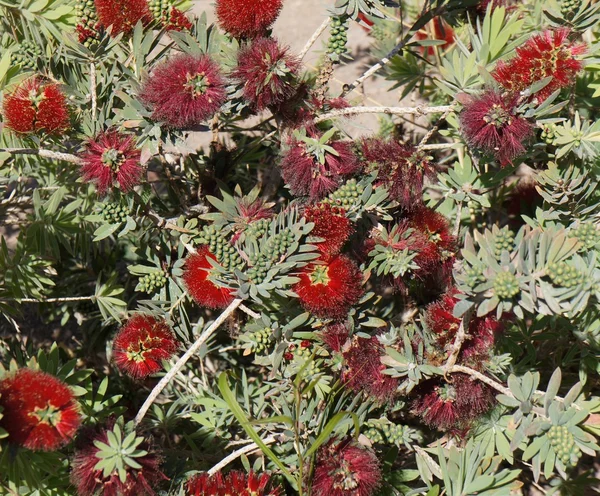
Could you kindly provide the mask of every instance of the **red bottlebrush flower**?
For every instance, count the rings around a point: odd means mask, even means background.
[[[216,13],[219,24],[227,33],[236,38],[255,38],[266,35],[267,31],[277,18],[282,8],[283,0],[217,0],[216,5]]]
[[[112,27],[110,35],[114,37],[121,33],[129,34],[140,20],[144,23],[151,22],[152,17],[147,0],[94,0],[99,22],[106,28]]]
[[[146,455],[134,459],[141,467],[136,469],[126,465],[126,476],[125,481],[121,480],[117,470],[105,476],[102,469],[96,468],[97,463],[102,460],[97,456],[101,449],[94,444],[95,440],[109,445],[108,430],[104,429],[89,438],[83,448],[75,452],[72,462],[71,482],[77,489],[77,496],[94,496],[100,494],[104,496],[155,496],[155,486],[163,480],[169,480],[159,469],[162,459],[147,442],[140,444],[137,449],[148,451]]]
[[[468,427],[472,421],[490,410],[495,401],[494,394],[490,387],[463,374],[451,374],[451,382],[444,382],[430,381],[417,388],[417,397],[413,402],[413,412],[421,417],[426,424],[442,430],[447,430]]]
[[[350,143],[338,141],[331,142],[329,145],[335,150],[335,154],[325,150],[321,156],[312,152],[306,142],[293,138],[288,141],[288,149],[284,154],[280,164],[283,178],[292,193],[297,196],[309,196],[312,201],[323,199],[326,195],[333,191],[341,184],[344,177],[356,173],[360,168],[360,164],[353,153]]]
[[[152,118],[174,128],[186,128],[200,124],[213,116],[225,101],[226,95],[225,85],[218,66],[208,55],[202,55],[196,56],[183,54],[174,57],[160,65],[153,71],[142,87],[140,94],[141,101],[152,110]]]
[[[270,475],[266,473],[258,474],[251,472],[249,474],[239,471],[233,471],[224,476],[220,471],[212,475],[205,473],[200,473],[191,478],[186,484],[185,488],[187,496],[228,496],[232,495],[239,496],[279,496],[283,495],[283,489],[279,486],[273,486]]]
[[[79,43],[84,44],[89,41],[98,41],[101,39],[104,29],[100,23],[95,23],[97,24],[91,26],[80,22],[76,27],[76,31],[78,38]]]
[[[341,323],[335,323],[330,325],[329,325],[321,332],[319,334],[320,339],[334,352],[341,352],[349,337],[350,333],[345,324]]]
[[[164,19],[163,18],[162,22],[164,26],[167,31],[189,31],[192,29],[193,25],[191,21],[188,18],[182,11],[175,7],[171,7]]]
[[[117,334],[114,341],[113,348],[114,360],[121,371],[134,378],[144,378],[162,369],[162,360],[169,360],[178,349],[178,342],[172,331],[166,322],[147,315],[137,314],[130,318]]]
[[[354,337],[349,348],[343,352],[344,364],[344,371],[342,377],[345,386],[357,392],[364,391],[367,395],[380,401],[386,401],[392,398],[398,386],[398,380],[382,372],[387,368],[380,360],[384,353],[384,348],[376,337],[368,338]]]
[[[432,164],[427,161],[422,153],[417,152],[414,146],[402,145],[396,141],[373,138],[363,141],[362,148],[364,158],[377,170],[378,182],[387,188],[392,199],[396,200],[405,211],[409,211],[422,205],[422,192],[425,177],[433,179],[435,175],[435,169]]]
[[[94,138],[89,140],[86,145],[86,150],[81,156],[83,163],[81,170],[84,180],[94,182],[99,192],[104,193],[117,183],[123,191],[127,192],[140,182],[143,170],[140,164],[141,151],[136,148],[134,136],[120,133],[114,128],[100,133]]]
[[[69,386],[57,378],[44,372],[23,368],[0,381],[0,406],[3,411],[3,416],[0,420],[0,427],[4,428],[9,434],[8,441],[35,451],[50,451],[58,449],[72,440],[80,424],[80,418],[78,405]]]
[[[210,274],[213,267],[208,259],[216,260],[216,258],[210,251],[209,247],[204,245],[194,254],[189,255],[185,262],[183,278],[188,291],[191,297],[201,306],[213,309],[225,308],[230,304],[234,297],[231,289],[218,286],[209,279]]]
[[[321,238],[325,241],[315,242],[313,243],[325,259],[329,258],[338,254],[352,233],[353,229],[351,222],[346,216],[344,209],[332,206],[329,204],[321,203],[316,205],[307,207],[304,212],[304,216],[307,221],[315,224],[310,234],[312,236]]]
[[[34,76],[24,81],[10,94],[6,96],[3,105],[3,115],[6,126],[17,133],[45,132],[51,134],[59,134],[69,128],[69,115],[66,98],[57,84],[46,82],[40,77]]]
[[[299,273],[300,281],[294,286],[294,290],[298,296],[303,307],[317,317],[326,318],[342,318],[346,316],[351,307],[358,302],[363,292],[362,285],[362,273],[357,265],[349,258],[343,255],[338,255],[330,260],[310,264]]]
[[[492,90],[488,90],[478,97],[468,96],[464,97],[464,108],[460,115],[460,120],[463,132],[469,145],[473,146],[493,155],[499,162],[502,167],[512,163],[512,160],[526,151],[524,144],[533,134],[533,126],[524,118],[516,114],[514,110],[518,96],[505,96]]]
[[[338,440],[334,438],[318,450],[312,485],[312,496],[372,496],[380,486],[382,476],[378,459],[371,449],[351,439]]]
[[[548,77],[552,77],[551,82],[533,96],[540,102],[547,98],[558,89],[574,84],[576,76],[583,69],[583,62],[574,57],[583,54],[587,51],[587,46],[582,43],[574,43],[567,40],[571,30],[567,28],[560,28],[555,30],[547,30],[530,38],[524,45],[516,49],[517,55],[507,62],[500,61],[492,75],[501,86],[511,92],[517,93],[523,91],[534,83]]]
[[[252,41],[249,45],[241,49],[238,56],[238,64],[231,77],[244,86],[243,91],[244,97],[252,106],[255,110],[260,111],[272,106],[279,105],[293,96],[295,92],[295,85],[300,65],[299,59],[289,54],[289,47],[281,47],[277,40],[270,38],[261,38]]]

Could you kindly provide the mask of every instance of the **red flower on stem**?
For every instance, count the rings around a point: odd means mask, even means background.
[[[170,359],[178,348],[178,342],[171,329],[166,322],[147,315],[136,314],[127,321],[126,325],[121,328],[114,340],[113,349],[114,360],[121,371],[134,378],[144,378],[162,369],[162,361]]]
[[[213,267],[208,259],[216,260],[216,258],[210,251],[209,247],[205,245],[199,248],[197,252],[188,256],[185,263],[183,277],[184,282],[191,297],[201,306],[213,309],[219,309],[227,307],[234,298],[232,290],[226,287],[221,287],[217,285],[209,279]]]
[[[301,271],[299,275],[300,281],[294,286],[294,290],[298,296],[303,307],[317,317],[326,318],[342,318],[346,316],[351,307],[358,302],[363,293],[362,284],[363,275],[356,263],[344,255],[338,255],[330,260],[317,262],[309,265]]]
[[[255,110],[260,111],[272,106],[276,106],[281,104],[292,97],[296,90],[296,83],[300,62],[297,57],[290,55],[288,47],[282,47],[277,40],[270,38],[260,38],[253,41],[239,51],[237,68],[232,72],[232,78],[243,85],[244,98],[250,103]]]
[[[350,335],[349,331],[346,325],[338,322],[327,326],[323,331],[319,333],[319,337],[333,352],[341,352],[344,346],[348,340]]]
[[[81,169],[84,181],[94,182],[99,192],[104,193],[116,184],[125,192],[130,191],[141,179],[143,170],[140,164],[141,151],[136,148],[134,136],[121,133],[114,128],[101,133],[86,143],[86,150],[81,156],[83,164]]]
[[[158,66],[151,74],[142,87],[140,94],[141,101],[152,110],[152,118],[174,128],[187,128],[200,124],[213,116],[225,101],[226,95],[225,85],[218,65],[207,55],[193,55],[183,54],[174,57]]]
[[[533,136],[533,126],[525,118],[515,113],[515,106],[517,105],[518,95],[505,95],[489,89],[479,96],[462,95],[464,107],[460,115],[460,120],[465,137],[468,144],[494,156],[500,163],[501,167],[511,164],[512,160],[526,152],[524,144]]]
[[[382,476],[378,459],[371,449],[351,439],[338,440],[334,438],[318,450],[312,484],[312,496],[372,496],[380,486]]]
[[[177,8],[173,6],[163,14],[163,18],[161,20],[163,25],[167,31],[190,31],[194,25],[182,11]]]
[[[140,20],[145,24],[151,22],[152,17],[147,0],[94,0],[99,21],[106,28],[112,26],[111,35],[114,37],[121,33],[129,34]]]
[[[540,103],[558,89],[574,84],[576,76],[583,69],[583,62],[574,57],[584,54],[587,50],[587,46],[583,43],[574,43],[567,40],[570,33],[569,28],[560,28],[553,30],[547,30],[537,35],[532,36],[524,45],[516,49],[517,55],[507,62],[499,61],[492,75],[501,86],[511,92],[517,93],[526,89],[535,83],[547,77],[552,77],[550,83],[533,95]]]
[[[7,376],[0,381],[0,406],[3,410],[3,416],[0,420],[0,427],[4,428],[9,434],[8,441],[35,451],[52,451],[60,448],[72,440],[80,424],[79,408],[72,391],[66,384],[57,378],[44,372],[23,368],[14,373]]]
[[[344,209],[323,203],[307,207],[304,212],[304,216],[308,222],[315,223],[314,227],[309,235],[323,239],[323,241],[313,243],[325,259],[329,258],[338,254],[341,250],[353,231],[353,227],[351,221],[346,217]]]
[[[23,133],[44,132],[50,134],[59,134],[69,128],[69,115],[66,98],[56,83],[45,82],[40,76],[33,76],[23,82],[11,93],[5,97],[3,105],[3,115],[6,127],[17,133]]]
[[[225,475],[220,471],[212,475],[205,473],[201,473],[194,476],[185,484],[186,496],[228,496],[232,495],[239,496],[279,496],[283,495],[283,490],[280,485],[274,486],[271,482],[271,476],[266,473],[258,474],[251,472],[249,474],[239,471],[232,471]]]
[[[217,0],[216,5],[216,13],[219,25],[229,34],[236,38],[255,38],[266,35],[268,30],[277,18],[282,8],[283,0]]]

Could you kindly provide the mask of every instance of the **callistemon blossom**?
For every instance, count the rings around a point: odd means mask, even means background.
[[[170,359],[178,348],[178,342],[171,329],[165,321],[148,315],[136,314],[129,319],[115,337],[113,345],[113,354],[115,362],[121,371],[135,378],[144,378],[162,369],[162,361]]]
[[[140,21],[147,23],[151,21],[152,17],[147,0],[94,0],[98,18],[102,26],[106,28],[112,26],[111,33],[113,37],[121,33],[128,33],[132,31],[136,24]]]
[[[422,196],[424,180],[426,177],[431,179],[435,178],[435,168],[427,159],[424,153],[420,152],[412,145],[403,145],[393,140],[383,140],[379,138],[371,138],[365,140],[362,145],[362,152],[365,159],[376,170],[378,183],[386,187],[392,199],[396,200],[404,210],[409,211],[422,205]]]
[[[323,137],[315,133],[308,136],[299,134],[289,139],[280,164],[283,179],[290,188],[291,193],[297,196],[307,196],[314,202],[322,199],[337,188],[346,177],[357,172],[360,168],[360,164],[354,154],[350,143],[339,141],[323,143]]]
[[[57,84],[49,82],[38,76],[33,76],[23,82],[12,92],[5,96],[3,104],[3,117],[6,127],[17,133],[23,133],[44,132],[50,134],[57,134],[69,129],[69,113],[66,98]]]
[[[338,353],[341,352],[349,338],[350,334],[347,325],[341,322],[335,322],[325,327],[319,334],[319,338],[333,351]]]
[[[310,233],[311,237],[323,238],[323,241],[315,241],[311,243],[315,245],[324,258],[332,257],[338,254],[354,230],[351,221],[346,217],[344,209],[325,203],[320,203],[315,205],[309,206],[304,210],[304,216],[308,222],[314,223],[314,227]]]
[[[502,167],[511,164],[513,159],[527,151],[524,145],[533,135],[534,129],[531,123],[516,113],[515,109],[519,95],[509,95],[500,93],[492,89],[488,89],[479,96],[465,95],[459,96],[464,107],[460,114],[460,121],[463,134],[468,144],[494,156]]]
[[[216,0],[216,13],[219,25],[222,29],[235,38],[254,38],[266,35],[268,30],[277,18],[282,8],[283,0]]]
[[[461,347],[460,358],[472,366],[478,367],[482,365],[481,361],[488,358],[497,336],[502,327],[501,323],[492,316],[488,315],[483,317],[471,316],[466,331],[466,338]],[[462,320],[454,316],[453,311],[456,304],[459,300],[456,296],[458,292],[453,287],[437,301],[430,304],[427,308],[425,315],[425,322],[434,335],[437,343],[442,349],[448,349],[453,343]]]
[[[216,260],[216,258],[210,251],[208,246],[204,245],[198,248],[197,252],[188,256],[185,262],[184,268],[183,279],[188,292],[193,299],[201,306],[213,309],[225,308],[230,304],[233,299],[233,293],[231,289],[219,286],[209,279],[210,275],[214,268],[209,259]]]
[[[382,477],[379,462],[374,452],[369,448],[350,438],[340,439],[334,438],[318,450],[315,465],[311,495],[316,496],[371,496],[375,494],[380,485]]]
[[[143,103],[151,109],[153,119],[164,123],[168,126],[174,128],[186,128],[198,125],[210,118],[218,111],[225,100],[226,96],[225,84],[218,65],[207,55],[194,55],[182,54],[173,57],[156,67],[142,86],[139,96]]]
[[[141,151],[135,147],[135,136],[121,133],[115,129],[110,129],[101,133],[86,143],[84,152],[81,156],[82,162],[81,172],[84,180],[94,182],[99,192],[104,193],[116,184],[125,192],[130,190],[140,182],[144,169],[140,166]]]
[[[271,476],[267,473],[257,474],[251,471],[249,474],[239,471],[232,471],[225,475],[219,471],[212,475],[205,473],[201,473],[194,476],[185,484],[185,495],[190,496],[281,496],[284,494],[282,487],[278,485],[274,485],[271,480]]]
[[[583,67],[583,62],[575,57],[584,54],[587,50],[587,46],[583,43],[575,43],[568,40],[570,32],[569,28],[559,28],[554,30],[547,30],[537,35],[532,36],[525,44],[516,49],[516,56],[506,62],[499,61],[492,75],[501,86],[511,92],[521,92],[537,82],[548,77],[553,78],[546,86],[532,96],[541,102],[558,89],[575,84],[576,77]]]
[[[256,110],[261,111],[268,107],[279,105],[294,95],[300,62],[297,58],[289,53],[289,47],[283,47],[274,38],[258,38],[239,51],[237,66],[230,76],[243,86],[243,96],[252,106]]]
[[[78,404],[69,386],[57,378],[44,372],[23,368],[14,373],[10,373],[0,381],[0,410],[3,410],[3,416],[0,420],[0,426],[8,432],[8,441],[32,450],[50,451],[58,449],[71,441],[80,425],[80,417]]]
[[[490,387],[464,374],[458,373],[452,373],[447,381],[430,380],[419,386],[415,391],[416,397],[413,401],[412,408],[413,412],[421,417],[426,424],[441,430],[446,430],[469,427],[473,420],[488,412],[494,404],[495,396]]]
[[[298,276],[300,280],[293,288],[304,308],[316,316],[323,318],[344,318],[352,306],[357,304],[363,293],[362,285],[363,275],[356,263],[344,255],[339,255],[328,260],[321,260],[311,264],[301,270]]]
[[[173,6],[161,13],[160,20],[161,23],[167,31],[188,31],[192,29],[193,25],[186,15],[179,9]]]
[[[162,462],[161,457],[146,440],[136,448],[143,454],[132,459],[132,466],[124,463],[125,477],[121,478],[118,469],[107,473],[97,464],[104,460],[102,449],[97,443],[112,447],[109,438],[107,429],[103,429],[86,438],[82,443],[82,447],[75,452],[72,462],[71,482],[76,488],[78,496],[155,496],[157,483],[168,479],[159,469]]]
[[[381,361],[381,357],[385,355],[384,347],[375,336],[368,338],[354,336],[349,347],[345,347],[343,352],[344,366],[342,380],[345,386],[357,392],[363,391],[369,396],[379,401],[385,401],[391,399],[397,388],[398,380],[382,372],[387,368]]]

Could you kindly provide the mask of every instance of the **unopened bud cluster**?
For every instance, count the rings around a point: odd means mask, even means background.
[[[251,350],[256,353],[261,353],[267,350],[271,342],[272,329],[268,327],[250,333],[248,333],[248,337],[252,344]]]
[[[261,237],[267,233],[269,227],[270,221],[267,219],[260,219],[253,222],[248,225],[244,231],[246,235],[257,239]]]
[[[260,283],[266,276],[269,269],[284,255],[295,240],[295,234],[287,228],[282,231],[270,237],[265,248],[264,252],[259,253],[255,253],[250,256],[250,267],[247,272],[249,279],[256,283]]]
[[[20,41],[19,49],[11,55],[11,63],[20,65],[22,70],[32,69],[36,69],[36,59],[42,55],[42,51],[41,47],[26,40]]]
[[[349,20],[346,16],[345,18],[333,18],[331,25],[330,34],[327,53],[334,54],[343,55],[346,51],[348,27]]]
[[[600,231],[597,226],[593,223],[589,222],[584,222],[571,232],[572,237],[576,237],[584,246],[585,250],[591,249],[597,245],[600,241]]]
[[[495,240],[495,254],[498,259],[504,250],[511,252],[514,247],[514,235],[512,231],[508,230],[503,230],[496,235]]]
[[[570,20],[581,6],[581,0],[562,0],[560,4],[561,13],[564,17],[566,19]]]
[[[404,442],[403,441],[406,427],[392,423],[388,421],[383,422],[379,421],[369,421],[365,424],[368,428],[364,434],[373,444],[394,444],[398,445]]]
[[[119,224],[125,222],[131,211],[129,207],[118,203],[109,202],[107,203],[100,203],[100,212],[103,218],[107,223],[112,224]]]
[[[358,184],[355,179],[350,179],[345,184],[329,195],[325,202],[334,205],[347,209],[355,204],[362,194],[364,190],[362,186]]]
[[[206,244],[209,248],[211,253],[216,257],[220,265],[227,269],[242,268],[244,262],[234,246],[230,243],[228,239],[221,235],[221,234],[214,225],[204,226],[199,238],[202,244]]]
[[[554,143],[556,136],[556,125],[554,124],[547,124],[542,128],[541,139],[546,143],[551,145]]]
[[[496,296],[501,299],[510,299],[517,295],[520,291],[519,287],[519,283],[515,275],[509,272],[500,272],[496,277],[493,283],[493,286]]]
[[[166,284],[167,280],[166,274],[162,271],[158,271],[148,274],[147,274],[140,278],[138,286],[140,290],[149,294],[153,293],[161,288]]]
[[[569,431],[567,426],[559,426],[553,425],[547,433],[547,437],[549,438],[551,445],[557,456],[566,467],[575,466],[582,455],[580,448],[575,443],[573,434]]]
[[[574,267],[572,267],[565,262],[560,262],[558,263],[553,263],[549,265],[547,271],[548,275],[554,284],[562,287],[569,288],[576,286],[582,283],[584,279],[584,275]]]

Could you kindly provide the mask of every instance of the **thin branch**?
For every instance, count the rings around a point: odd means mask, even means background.
[[[225,467],[230,463],[238,458],[243,455],[260,449],[256,443],[253,442],[233,452],[222,460],[208,471],[208,474],[212,476],[213,475]],[[275,436],[269,436],[262,441],[267,445],[274,443],[276,440]]]
[[[255,319],[257,319],[261,317],[261,314],[255,312],[249,308],[242,304],[240,304],[240,310],[241,310],[250,316]]]
[[[139,425],[150,407],[159,395],[175,376],[184,366],[187,362],[201,347],[210,337],[240,305],[243,300],[239,298],[235,298],[223,312],[199,337],[192,345],[179,359],[163,378],[158,382],[149,395],[137,414],[134,421],[135,425]]]
[[[454,148],[455,146],[459,145],[459,143],[453,142],[451,143],[426,144],[420,145],[419,144],[419,149],[424,150],[438,150]]]
[[[469,326],[471,315],[470,311],[463,315],[451,349],[450,354],[446,363],[444,367],[447,370],[452,368],[455,364],[457,360],[461,350],[463,344],[467,336],[466,330]]]
[[[447,111],[445,111],[438,121],[424,136],[418,145],[417,150],[422,150],[429,140],[438,130],[441,123],[446,119],[449,114],[453,109],[452,105]]]
[[[307,54],[310,49],[314,44],[320,36],[327,28],[331,21],[331,17],[327,17],[323,22],[317,29],[311,37],[307,42],[305,46],[302,50],[299,55],[299,59],[302,60]]]
[[[74,155],[65,153],[42,149],[20,148],[0,148],[0,153],[3,152],[9,153],[15,155],[37,155],[42,157],[47,158],[78,164],[82,164],[82,159]]]
[[[463,205],[463,201],[459,201],[457,207],[457,211],[454,228],[453,231],[453,235],[456,239],[457,238],[460,232],[460,227],[462,215]]]
[[[477,379],[491,387],[501,393],[514,399],[514,396],[510,389],[497,382],[481,373],[475,370],[465,366],[459,365],[454,365],[446,369],[446,373],[461,372],[469,375]]]
[[[90,62],[90,83],[91,105],[91,109],[92,119],[95,119],[97,110],[97,87],[96,70],[96,66],[94,62]]]
[[[392,115],[424,115],[436,113],[442,113],[453,110],[454,106],[448,105],[446,106],[437,106],[429,107],[425,106],[407,107],[373,107],[361,106],[338,109],[332,111],[321,115],[315,118],[314,123],[317,123],[334,118],[344,116],[360,114],[381,113]]]
[[[72,297],[67,297],[45,298],[41,299],[29,298],[0,298],[0,301],[6,302],[11,301],[15,301],[21,303],[59,303],[68,302],[87,301],[96,298],[95,294],[90,296]]]

